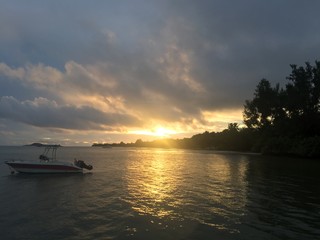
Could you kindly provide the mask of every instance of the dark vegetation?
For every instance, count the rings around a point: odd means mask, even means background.
[[[292,70],[291,74],[287,78],[288,82],[282,89],[278,83],[273,87],[269,81],[265,79],[261,80],[256,87],[254,94],[253,99],[245,101],[243,115],[243,121],[246,127],[240,129],[237,123],[229,123],[228,128],[220,132],[206,132],[192,136],[191,138],[177,139],[163,139],[150,142],[145,142],[139,139],[135,143],[105,144],[95,144],[92,146],[104,146],[109,147],[113,146],[134,147],[155,147],[222,150],[235,151],[244,151],[257,152],[265,154],[288,155],[306,157],[320,157],[320,62],[316,61],[314,66],[307,62],[304,66],[290,65]]]

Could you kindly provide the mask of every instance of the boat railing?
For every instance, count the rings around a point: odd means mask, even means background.
[[[50,145],[46,146],[44,151],[39,157],[40,161],[47,161],[45,162],[52,161],[56,161],[56,153],[59,146],[60,145]]]

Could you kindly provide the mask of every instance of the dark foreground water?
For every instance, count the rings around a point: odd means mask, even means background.
[[[4,240],[11,239],[144,239],[264,239],[268,240],[285,239],[309,240],[320,239],[320,161],[309,161],[226,153],[216,153],[208,151],[192,151],[153,149],[95,148],[59,148],[58,157],[63,160],[71,160],[75,157],[82,159],[95,167],[92,173],[68,175],[30,175],[20,174],[12,175],[3,162],[8,158],[18,158],[37,157],[43,149],[30,147],[0,147],[0,238]]]

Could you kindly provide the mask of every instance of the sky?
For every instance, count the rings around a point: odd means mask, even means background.
[[[36,142],[61,144],[66,146],[81,145],[89,146],[93,143],[134,142],[138,139],[149,140],[166,137],[181,138],[208,131],[222,131],[231,123],[242,125],[243,106],[246,99],[252,99],[255,87],[263,77],[273,84],[278,83],[284,86],[291,71],[290,64],[304,65],[306,61],[312,62],[319,60],[320,46],[320,0],[271,0],[267,1],[249,0],[120,0],[94,0],[90,1],[80,0],[57,1],[39,0],[0,0],[0,145],[20,145]]]

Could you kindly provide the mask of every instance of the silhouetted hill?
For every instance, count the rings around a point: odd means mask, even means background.
[[[61,147],[61,145],[59,144],[53,144],[53,145],[38,143],[31,143],[33,144],[23,145],[26,146],[41,147],[54,146]]]

